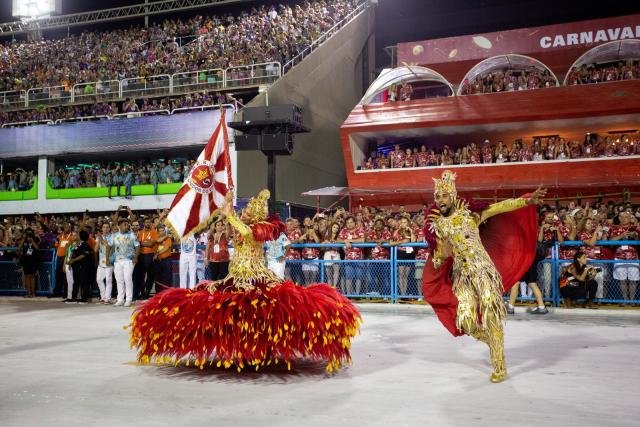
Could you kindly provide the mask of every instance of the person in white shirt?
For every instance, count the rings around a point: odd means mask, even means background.
[[[139,243],[135,234],[129,230],[129,219],[120,219],[118,226],[119,230],[113,234],[112,250],[114,254],[114,271],[116,279],[118,292],[117,300],[114,306],[123,306],[127,307],[131,305],[133,298],[133,277],[132,279],[134,265],[136,264],[140,248]]]
[[[180,288],[186,288],[193,289],[196,284],[197,262],[196,246],[197,242],[196,238],[192,235],[189,236],[180,240],[180,258],[179,262],[180,282]]]
[[[97,304],[106,304],[110,302],[112,293],[113,271],[113,266],[109,258],[110,258],[111,247],[113,244],[113,236],[111,233],[111,227],[109,223],[104,223],[102,226],[101,235],[97,236],[96,242],[95,253],[98,254],[98,265],[96,274],[96,278],[100,293],[100,299]]]
[[[266,255],[267,267],[281,279],[284,280],[285,274],[285,253],[291,244],[291,243],[284,232],[282,232],[277,240],[266,241]]]
[[[196,277],[198,283],[206,279],[205,256],[205,251],[208,239],[208,233],[203,231],[196,239],[196,256],[197,264]]]

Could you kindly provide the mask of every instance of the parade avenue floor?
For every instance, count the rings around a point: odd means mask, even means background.
[[[326,375],[322,364],[303,362],[294,365],[291,371],[278,367],[257,373],[210,368],[159,366],[138,366],[123,326],[127,324],[132,310],[99,305],[67,305],[44,299],[0,298],[0,425],[5,426],[417,426],[541,426],[636,426],[640,417],[637,392],[640,381],[640,312],[636,310],[553,310],[548,316],[527,315],[522,307],[506,324],[506,357],[509,370],[508,380],[497,385],[489,382],[490,369],[487,346],[468,337],[453,339],[437,320],[428,306],[413,305],[361,304],[364,324],[352,347],[353,364],[334,375]]]

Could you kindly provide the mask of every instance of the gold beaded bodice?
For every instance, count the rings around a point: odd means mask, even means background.
[[[252,231],[250,227],[242,222],[235,213],[231,213],[227,218],[230,225],[234,228],[236,232],[234,240],[234,252],[229,264],[229,274],[223,281],[233,278],[234,287],[244,289],[252,289],[256,283],[276,284],[281,281],[278,277],[266,267],[264,254],[263,243],[254,239]]]

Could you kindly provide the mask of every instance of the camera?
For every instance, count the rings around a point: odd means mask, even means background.
[[[600,267],[592,267],[592,270],[598,273],[601,272],[602,272],[602,268]]]

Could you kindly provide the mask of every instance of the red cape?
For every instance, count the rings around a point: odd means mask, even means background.
[[[480,233],[483,244],[495,265],[502,278],[504,292],[508,291],[524,274],[528,270],[535,258],[537,234],[537,208],[533,205],[510,212],[494,216],[480,227]],[[456,327],[456,316],[458,301],[452,290],[452,276],[453,257],[448,257],[437,271],[433,266],[431,258],[425,266],[422,278],[422,289],[425,300],[433,307],[439,319],[448,331],[457,336],[465,334]]]

